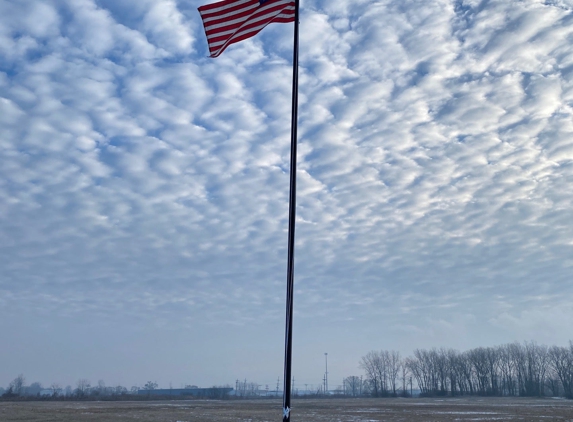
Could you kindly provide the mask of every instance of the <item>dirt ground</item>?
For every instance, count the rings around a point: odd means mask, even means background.
[[[564,421],[573,422],[573,401],[556,399],[484,398],[447,399],[293,399],[291,421],[296,422],[312,422],[316,421],[349,422],[401,421],[408,422],[459,421]],[[282,401],[275,399],[252,400],[204,401],[199,400],[181,401],[117,402],[0,402],[0,421],[5,422],[23,421],[30,422],[107,422],[123,421],[154,422],[228,421],[261,422],[282,421]]]

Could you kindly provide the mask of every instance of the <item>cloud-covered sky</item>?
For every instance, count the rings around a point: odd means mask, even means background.
[[[162,386],[229,384],[245,378],[273,388],[282,375],[289,169],[292,24],[272,24],[256,37],[232,46],[218,59],[210,59],[198,12],[202,0],[2,0],[0,12],[0,386],[22,373],[31,381],[72,385],[80,378],[130,386],[154,380]],[[298,202],[295,282],[294,383],[321,384],[325,352],[329,353],[330,385],[340,384],[344,376],[359,374],[358,359],[372,349],[395,349],[407,355],[416,347],[450,347],[461,349],[527,340],[564,346],[572,337],[573,295],[573,0],[336,0],[304,0],[301,11]]]

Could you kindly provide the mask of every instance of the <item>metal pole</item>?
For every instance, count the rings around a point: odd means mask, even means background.
[[[294,284],[294,254],[295,232],[296,204],[296,174],[297,152],[297,130],[298,108],[298,56],[299,34],[299,0],[295,0],[294,42],[293,51],[293,70],[292,93],[291,137],[289,212],[288,237],[287,284],[286,307],[285,344],[284,382],[283,395],[283,422],[290,422],[291,402],[292,349],[293,302]]]
[[[328,395],[328,370],[327,357],[328,353],[324,353],[325,355],[325,369],[326,367],[325,374],[325,394]]]

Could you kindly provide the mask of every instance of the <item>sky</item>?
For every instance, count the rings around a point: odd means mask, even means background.
[[[271,24],[255,37],[231,46],[217,59],[210,58],[197,8],[203,0],[0,0],[0,386],[4,387],[21,372],[27,381],[74,386],[79,378],[132,387],[154,380],[162,387],[233,385],[238,378],[274,388],[283,371],[286,279],[293,24]],[[293,368],[296,386],[321,384],[328,352],[329,386],[340,385],[345,376],[360,375],[359,359],[371,350],[398,350],[406,357],[417,348],[447,347],[459,350],[524,341],[566,346],[573,337],[573,0],[302,0],[300,20],[299,142],[295,269]]]

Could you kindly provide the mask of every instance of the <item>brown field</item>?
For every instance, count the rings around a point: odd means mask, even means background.
[[[396,421],[413,422],[450,421],[573,421],[573,401],[553,399],[487,398],[438,399],[305,399],[293,400],[292,422],[312,422],[316,421],[351,422]],[[200,400],[178,401],[119,402],[0,402],[0,421],[5,422],[21,421],[32,422],[105,422],[124,421],[155,422],[228,421],[261,422],[282,421],[281,401],[276,399],[268,400],[253,400],[204,401]]]

